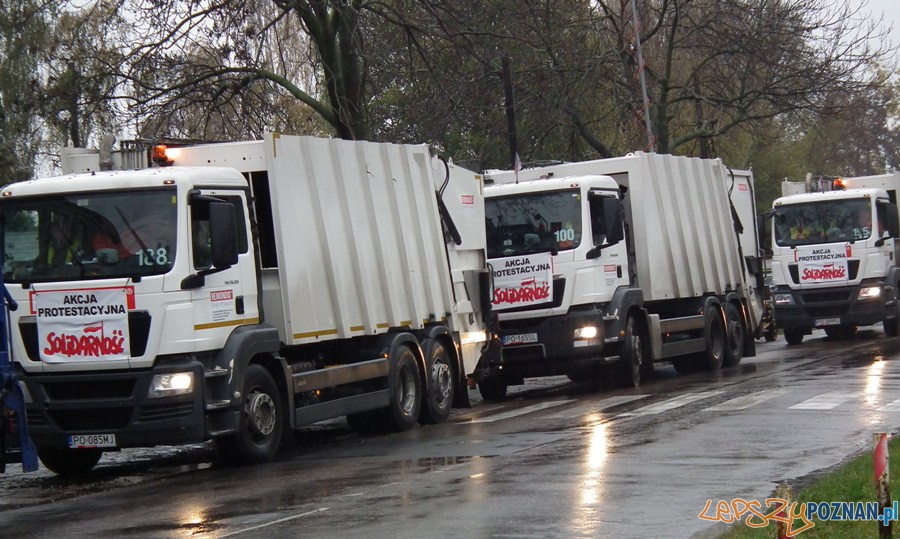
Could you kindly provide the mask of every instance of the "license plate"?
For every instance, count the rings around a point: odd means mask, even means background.
[[[527,334],[507,335],[503,337],[503,345],[509,345],[517,344],[538,343],[538,338],[537,333],[525,333]]]
[[[841,324],[840,318],[824,318],[822,319],[815,319],[815,327],[833,326]]]
[[[68,448],[100,448],[115,447],[117,446],[116,435],[112,433],[106,434],[97,434],[75,435],[70,435],[68,438]]]

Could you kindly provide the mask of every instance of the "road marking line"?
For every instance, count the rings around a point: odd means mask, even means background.
[[[893,401],[878,409],[877,411],[883,412],[887,412],[900,411],[900,399],[898,399]]]
[[[724,391],[708,391],[699,393],[687,393],[683,395],[638,409],[631,412],[627,412],[617,415],[616,418],[638,417],[657,414],[671,410],[691,403],[700,400],[724,393]]]
[[[835,408],[846,401],[856,397],[857,393],[851,393],[841,390],[836,390],[818,395],[799,403],[791,406],[787,409],[816,410],[826,410]]]
[[[555,401],[542,403],[524,407],[519,409],[467,421],[459,422],[465,424],[484,423],[488,423],[508,419],[537,411],[562,405],[572,402],[574,400],[563,400],[559,401]]]
[[[703,411],[734,411],[743,410],[767,401],[786,393],[788,389],[780,388],[769,389],[741,396],[707,408]]]
[[[599,412],[617,406],[652,396],[651,394],[644,394],[640,395],[625,395],[609,397],[601,400],[595,403],[588,403],[568,411],[553,415],[547,417],[553,419],[569,419],[592,413]]]
[[[218,536],[220,539],[246,533],[252,531],[289,521],[313,515],[322,512],[326,511],[330,508],[325,507],[316,509],[300,514],[279,519],[266,523],[246,528],[222,535]]]

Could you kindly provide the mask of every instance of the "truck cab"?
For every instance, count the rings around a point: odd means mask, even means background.
[[[853,333],[857,327],[883,323],[886,334],[893,336],[897,334],[896,282],[896,239],[898,235],[897,207],[883,188],[853,188],[790,195],[775,200],[772,212],[772,268],[775,320],[789,344],[797,344],[815,328],[823,328],[829,336],[846,336]]]
[[[567,375],[575,379],[584,376],[597,361],[597,346],[605,340],[616,340],[617,328],[611,319],[606,323],[604,306],[609,305],[618,289],[629,283],[629,262],[625,244],[619,185],[607,175],[558,178],[492,186],[487,189],[486,209],[487,253],[493,268],[495,283],[493,307],[502,317],[504,362],[515,365],[516,377]],[[547,357],[565,357],[566,361],[547,361]]]

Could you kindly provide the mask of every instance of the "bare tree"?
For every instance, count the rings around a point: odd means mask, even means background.
[[[137,0],[137,13],[149,36],[132,53],[126,76],[135,87],[135,105],[141,113],[155,118],[153,125],[181,126],[186,131],[203,136],[211,132],[216,133],[236,121],[244,121],[250,134],[282,126],[295,127],[295,121],[307,129],[322,130],[318,121],[297,109],[296,102],[307,107],[344,139],[365,137],[365,66],[360,53],[363,47],[359,26],[361,1],[317,0],[177,0],[159,1]],[[167,122],[174,117],[178,124]]]
[[[800,120],[809,112],[835,112],[833,95],[861,96],[884,83],[884,77],[871,67],[885,61],[890,51],[881,45],[884,30],[877,22],[868,21],[863,6],[844,0],[648,0],[639,3],[644,26],[643,47],[657,149],[662,152],[679,151],[708,156],[714,155],[713,140],[739,126],[787,114]],[[603,0],[598,3],[624,45],[628,45],[632,13],[620,0]],[[638,68],[631,48],[623,45],[621,86],[630,87],[629,79]]]

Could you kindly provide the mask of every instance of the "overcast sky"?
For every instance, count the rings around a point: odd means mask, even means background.
[[[877,20],[880,15],[884,14],[884,26],[893,26],[890,36],[892,46],[897,47],[900,43],[900,0],[868,0],[868,9],[872,12],[873,19]]]

